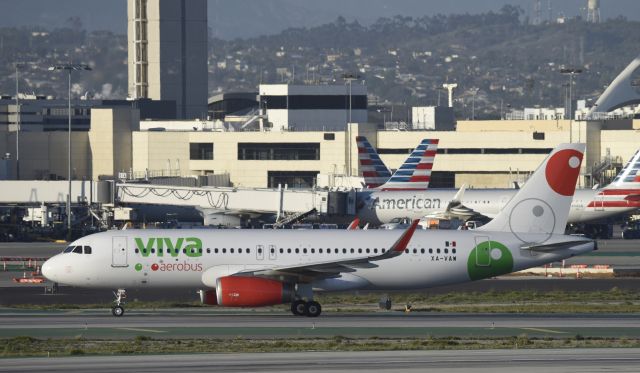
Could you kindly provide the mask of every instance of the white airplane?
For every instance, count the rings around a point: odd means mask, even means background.
[[[87,236],[71,243],[63,252],[47,260],[42,267],[42,273],[49,281],[80,287],[118,289],[112,314],[123,316],[126,288],[180,288],[201,289],[202,303],[232,307],[256,307],[291,303],[291,312],[296,315],[319,316],[322,306],[312,298],[315,291],[325,291],[419,289],[484,279],[557,261],[594,250],[595,242],[586,238],[563,235],[570,206],[585,146],[581,144],[562,144],[552,152],[520,191],[490,223],[474,231],[416,231],[418,219],[404,232],[389,230],[165,230],[140,230],[108,231]]]
[[[452,189],[404,190],[389,191],[381,190],[365,190],[357,192],[358,207],[357,216],[361,222],[377,225],[388,223],[398,218],[418,219],[428,217],[457,217],[465,219],[475,215],[480,215],[490,218],[494,218],[518,191],[517,189]],[[576,189],[567,223],[583,223],[596,221],[635,211],[640,207],[640,149],[630,160],[611,184],[601,189]]]

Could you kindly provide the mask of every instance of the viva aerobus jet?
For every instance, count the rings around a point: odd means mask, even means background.
[[[97,233],[75,241],[61,253],[46,261],[42,268],[44,276],[57,283],[82,287],[119,289],[112,312],[116,316],[123,316],[125,288],[178,288],[201,289],[203,303],[231,307],[253,307],[290,304],[293,315],[319,316],[322,306],[313,299],[314,292],[324,291],[421,289],[489,278],[561,260],[594,250],[594,241],[581,237],[563,235],[585,146],[581,144],[562,144],[550,154],[525,185],[490,223],[474,231],[433,230],[416,230],[418,219],[404,232],[389,230],[344,231],[338,230],[128,230]]]

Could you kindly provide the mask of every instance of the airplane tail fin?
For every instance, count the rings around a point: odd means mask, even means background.
[[[640,189],[640,148],[631,158],[625,165],[612,182],[612,183],[605,187],[604,189],[624,188],[629,186],[633,186]]]
[[[568,144],[561,144],[553,150],[519,191],[505,206],[494,219],[476,230],[489,231],[511,232],[523,241],[527,241],[522,234],[540,234],[547,235],[564,233],[572,200],[580,170],[586,144],[572,143]]]
[[[359,162],[360,170],[361,170],[365,185],[368,188],[376,188],[385,183],[391,176],[391,172],[382,161],[374,148],[364,136],[357,136],[356,139],[358,150]]]
[[[404,163],[396,171],[387,182],[380,186],[379,189],[384,190],[426,190],[429,185],[434,159],[436,155],[439,139],[423,139],[420,144],[416,147]]]
[[[610,184],[599,190],[594,200],[590,201],[587,207],[602,208],[606,207],[619,208],[623,208],[640,207],[640,148],[626,164]]]

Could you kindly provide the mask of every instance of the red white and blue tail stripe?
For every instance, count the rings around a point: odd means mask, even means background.
[[[381,185],[378,189],[385,190],[424,190],[428,188],[431,176],[434,159],[436,155],[438,144],[438,139],[423,139],[407,159],[385,184]]]
[[[364,136],[357,136],[356,139],[358,150],[358,155],[360,166],[360,170],[364,179],[365,186],[368,188],[376,188],[388,181],[391,176],[391,172],[382,161],[373,147]]]
[[[587,208],[601,209],[608,208],[614,208],[627,209],[632,207],[636,208],[640,208],[640,149],[630,159],[612,182],[612,183],[599,190],[593,200],[588,203]]]

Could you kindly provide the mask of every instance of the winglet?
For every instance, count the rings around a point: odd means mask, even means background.
[[[395,257],[400,255],[406,250],[407,246],[411,239],[419,223],[419,219],[414,219],[412,223],[399,238],[391,247],[390,249],[377,256],[369,257],[369,261],[374,261],[383,260]]]
[[[360,222],[359,218],[356,217],[349,225],[346,229],[347,230],[358,230],[359,228],[359,222]]]
[[[392,246],[388,252],[394,252],[399,253],[403,252],[406,248],[412,237],[419,223],[419,219],[413,219],[412,223],[402,235]]]

